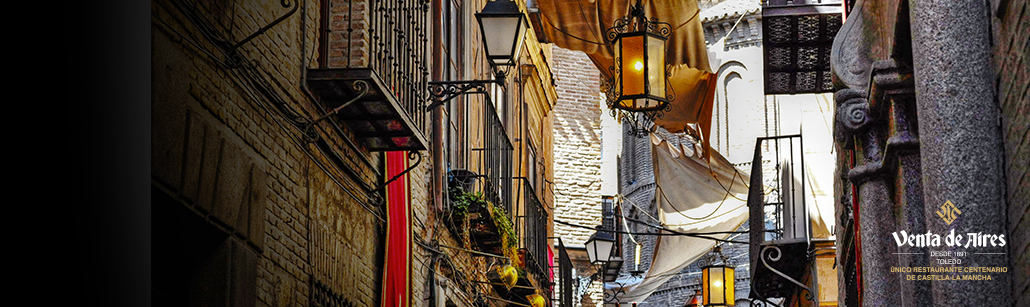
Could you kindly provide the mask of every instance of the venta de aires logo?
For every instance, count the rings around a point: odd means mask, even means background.
[[[972,232],[968,233],[964,236],[960,234],[956,235],[954,229],[951,229],[949,233],[944,238],[944,244],[949,247],[960,246],[964,248],[975,247],[1002,246],[1006,245],[1005,235],[985,234],[981,232]],[[917,247],[923,247],[928,246],[937,247],[941,245],[941,235],[929,232],[922,234],[909,234],[903,230],[892,234],[898,246],[907,245]],[[954,204],[949,200],[940,206],[936,213],[949,227],[959,216],[963,212]]]

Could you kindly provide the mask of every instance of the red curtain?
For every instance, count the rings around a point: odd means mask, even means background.
[[[386,307],[409,306],[410,298],[410,252],[411,248],[410,225],[409,194],[407,174],[389,184],[387,188],[387,213],[386,256],[384,275],[382,306]],[[407,168],[407,160],[403,151],[396,151],[386,153],[386,178],[392,178]]]

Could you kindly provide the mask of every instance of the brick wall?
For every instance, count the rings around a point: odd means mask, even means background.
[[[322,138],[334,149],[327,153],[304,141],[297,125],[290,121],[294,114],[307,118],[317,117],[316,105],[303,93],[302,66],[316,67],[319,0],[295,3],[305,7],[239,48],[242,67],[234,67],[221,52],[228,49],[202,33],[203,20],[215,25],[211,34],[235,43],[290,11],[277,2],[222,5],[211,3],[181,9],[172,1],[154,0],[151,7],[154,14],[152,32],[152,183],[156,193],[232,235],[227,240],[246,243],[232,248],[233,266],[232,285],[243,292],[230,298],[209,297],[228,304],[267,306],[309,306],[312,277],[347,304],[373,307],[379,299],[377,294],[381,270],[381,213],[362,190],[372,184],[377,155],[368,155],[369,163],[363,163],[359,152],[344,146],[341,138],[325,125],[318,127]],[[329,154],[342,156],[342,165],[330,161]],[[351,169],[356,176],[346,176],[340,169]],[[212,198],[211,208],[200,199]],[[168,244],[156,237],[154,245]],[[169,227],[187,227],[173,221]],[[259,192],[257,197],[240,197]]]
[[[1008,208],[1008,232],[1010,236],[1009,251],[1013,306],[1024,306],[1030,304],[1030,247],[1030,235],[1027,230],[1030,229],[1030,178],[1027,174],[1030,163],[1030,136],[1027,131],[1030,126],[1030,117],[1027,112],[1030,107],[1030,43],[1027,35],[1030,31],[1030,6],[1026,0],[1015,0],[1003,1],[991,0],[994,16],[992,21],[993,55],[993,62],[996,74],[996,92],[1002,116],[1002,133],[1005,150],[1005,175],[1007,188],[1006,201]]]
[[[601,155],[600,124],[601,111],[597,104],[600,98],[600,74],[586,55],[581,52],[556,47],[553,49],[555,82],[559,100],[554,111],[554,170],[556,219],[590,227],[600,224],[600,159]],[[557,224],[555,233],[562,237],[566,245],[582,245],[594,231],[588,229],[576,228],[565,225]]]
[[[342,67],[349,66],[364,67],[369,64],[368,51],[367,45],[370,41],[369,32],[369,16],[367,12],[368,6],[367,0],[332,0],[330,4],[328,28],[329,33],[328,62],[328,67]]]
[[[601,224],[601,134],[600,116],[608,116],[599,109],[600,92],[600,73],[584,52],[554,47],[552,51],[553,71],[558,100],[553,110],[554,200],[554,219],[591,227]],[[566,246],[582,246],[594,230],[579,228],[554,223],[554,234],[562,239]],[[570,251],[570,255],[580,276],[588,276],[593,273],[586,260],[585,252]],[[599,286],[591,288],[585,298],[574,297],[574,301],[580,302],[584,306],[593,306],[600,301],[601,294]],[[596,282],[590,285],[600,285]]]

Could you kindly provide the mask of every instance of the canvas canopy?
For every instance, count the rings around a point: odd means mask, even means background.
[[[687,233],[728,232],[735,230],[748,219],[747,200],[749,175],[737,169],[718,152],[712,151],[710,162],[699,158],[694,144],[687,142],[676,144],[652,136],[652,155],[657,186],[655,196],[660,221],[665,228]],[[649,268],[642,278],[621,280],[629,284],[624,288],[625,294],[619,299],[623,302],[640,302],[671,278],[712,249],[717,242],[709,239],[684,236],[659,236]],[[724,240],[731,237],[729,233],[708,236]],[[746,240],[747,236],[743,235],[735,241]]]
[[[658,218],[664,227],[683,233],[735,232],[748,218],[749,212],[746,202],[750,177],[748,173],[735,167],[717,151],[712,151],[710,160],[700,158],[696,144],[688,142],[666,141],[652,134],[651,138],[656,187],[655,200],[658,210]],[[674,277],[690,264],[695,262],[718,243],[714,240],[685,236],[658,236],[650,267],[641,278],[624,277],[617,280],[624,285],[625,294],[619,299],[623,302],[641,302],[668,280]],[[826,224],[823,219],[832,218],[832,214],[824,214],[826,210],[817,206],[811,206],[808,213],[815,237],[828,237],[833,224]],[[746,241],[748,236],[744,234],[718,234],[707,237],[725,240]],[[736,259],[736,265],[747,265],[748,259]]]
[[[669,65],[669,81],[676,98],[671,103],[671,110],[655,123],[670,132],[692,131],[701,135],[704,142],[703,150],[707,152],[716,81],[709,63],[703,30],[696,1],[668,0],[647,0],[642,2],[645,8],[646,17],[671,24],[671,33],[667,42],[666,58]],[[614,64],[614,52],[612,44],[605,39],[605,33],[615,20],[626,17],[636,0],[538,0],[541,19],[541,32],[546,38],[559,47],[585,52],[606,78],[613,78],[610,68]],[[698,125],[696,130],[690,128],[688,124]]]

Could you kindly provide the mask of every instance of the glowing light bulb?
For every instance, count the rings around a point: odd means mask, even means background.
[[[714,282],[714,286],[718,288],[721,288],[722,286],[722,282],[717,280],[717,281]]]
[[[643,64],[641,61],[637,61],[634,65],[634,68],[639,71],[641,71],[642,70],[644,65]]]

